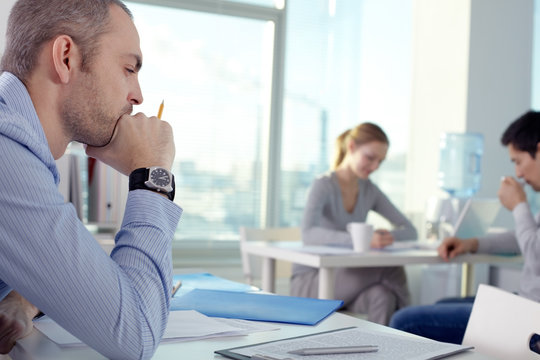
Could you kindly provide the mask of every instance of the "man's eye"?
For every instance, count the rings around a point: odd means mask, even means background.
[[[133,74],[136,72],[134,70],[130,68],[126,68],[126,71],[129,73]]]

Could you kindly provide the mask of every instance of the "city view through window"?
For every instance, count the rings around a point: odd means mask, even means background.
[[[278,144],[281,156],[278,184],[268,184],[276,193],[279,213],[277,226],[299,226],[307,193],[314,177],[329,170],[335,139],[341,132],[361,122],[370,121],[380,124],[390,137],[391,145],[387,159],[372,178],[389,196],[397,206],[403,206],[405,166],[408,134],[411,55],[411,2],[399,0],[289,0],[286,4],[285,82],[280,140],[270,144],[269,131],[275,24],[270,21],[128,2],[139,30],[144,59],[140,79],[145,102],[134,110],[156,115],[161,100],[166,101],[163,116],[173,126],[177,150],[173,171],[176,177],[177,190],[176,201],[185,209],[176,234],[176,240],[237,240],[240,226],[258,227],[264,223],[265,182],[264,175],[268,153]]]

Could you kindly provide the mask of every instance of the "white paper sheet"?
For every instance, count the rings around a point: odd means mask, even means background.
[[[442,355],[447,355],[458,352],[465,351],[471,347],[433,341],[407,335],[396,335],[385,332],[361,330],[360,328],[354,328],[339,331],[323,333],[310,336],[283,340],[275,342],[230,350],[238,354],[249,356],[260,354],[275,357],[281,359],[301,359],[306,360],[306,356],[290,354],[287,352],[304,348],[331,347],[369,345],[377,345],[379,348],[378,352],[332,355],[341,360],[387,360],[392,359],[415,360],[425,360],[438,358]],[[308,360],[329,360],[329,355],[310,355]]]
[[[163,337],[162,342],[175,342],[196,340],[213,337],[220,337],[246,335],[253,332],[275,330],[280,328],[274,324],[259,322],[252,322],[243,320],[212,318],[206,316],[196,311],[190,310],[185,311],[171,311],[169,318],[168,324]],[[71,334],[47,316],[41,317],[41,319],[34,321],[34,326],[46,336],[60,346],[67,347],[86,346],[80,340]]]

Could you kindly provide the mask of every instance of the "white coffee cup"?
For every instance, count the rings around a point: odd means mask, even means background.
[[[366,223],[358,222],[352,222],[347,224],[347,230],[350,234],[352,239],[353,248],[355,252],[364,252],[369,250],[371,246],[371,242],[374,230],[372,225]]]

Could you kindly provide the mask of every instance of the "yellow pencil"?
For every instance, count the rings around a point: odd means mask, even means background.
[[[158,119],[161,119],[162,114],[164,106],[164,99],[160,105],[158,112],[158,116],[157,114]]]
[[[173,297],[181,286],[182,284],[181,280],[178,280],[176,284],[173,287],[172,291],[172,295]]]

